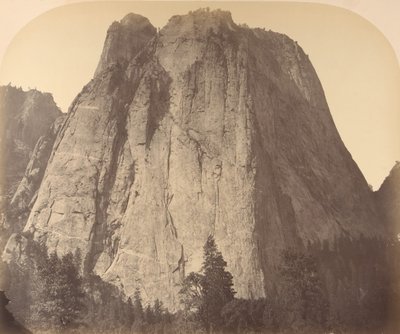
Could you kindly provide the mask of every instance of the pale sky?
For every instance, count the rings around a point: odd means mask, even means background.
[[[292,3],[247,3],[215,2],[209,3],[181,2],[177,3],[163,2],[94,2],[68,5],[54,9],[36,18],[19,31],[5,52],[0,69],[0,84],[12,83],[23,88],[35,88],[52,93],[58,105],[66,112],[69,105],[82,88],[92,77],[99,59],[108,26],[115,20],[119,20],[130,11],[148,17],[154,26],[162,27],[172,15],[183,14],[200,7],[220,8],[230,10],[235,23],[246,23],[251,27],[262,27],[286,34],[298,42],[309,56],[320,78],[336,125],[344,142],[369,183],[377,189],[396,161],[400,159],[400,68],[395,52],[385,37],[368,21],[346,10],[324,5]]]

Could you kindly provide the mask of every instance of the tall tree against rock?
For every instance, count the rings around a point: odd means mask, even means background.
[[[142,300],[140,290],[141,289],[137,288],[135,290],[134,296],[134,300],[133,305],[135,316],[135,322],[136,320],[137,319],[143,319],[144,313],[142,302]]]
[[[294,330],[301,330],[305,328],[314,329],[318,329],[325,328],[328,314],[328,304],[318,272],[315,259],[311,256],[302,253],[292,249],[287,249],[282,254],[282,263],[279,269],[279,274],[281,282],[279,286],[280,308],[280,312],[287,315],[280,325],[286,328],[290,328]]]
[[[145,309],[144,312],[144,321],[145,321],[147,325],[151,325],[155,323],[155,318],[153,310],[150,304],[148,304]]]
[[[206,326],[207,331],[210,332],[215,328],[219,328],[222,323],[221,311],[225,304],[226,304],[234,299],[235,292],[233,288],[233,277],[226,269],[227,264],[217,246],[213,236],[211,234],[204,245],[204,261],[202,266],[202,270],[204,277],[202,281],[203,291],[203,300],[200,309],[200,316],[203,322]]]
[[[144,309],[142,303],[141,293],[139,288],[136,288],[134,294],[133,304],[134,318],[132,329],[135,333],[140,333],[144,331],[146,316],[149,316],[149,313],[146,314]],[[151,312],[151,308],[149,311]]]
[[[217,246],[213,236],[210,234],[203,248],[204,253],[201,273],[196,273],[192,272],[183,280],[180,292],[182,297],[181,300],[184,306],[186,313],[186,319],[193,320],[200,322],[208,332],[212,331],[223,326],[223,319],[221,313],[223,307],[234,299],[235,292],[233,288],[233,278],[230,272],[226,270],[227,264]]]
[[[153,310],[155,322],[160,322],[164,320],[164,316],[165,312],[163,305],[163,303],[158,299],[156,299],[154,303]]]

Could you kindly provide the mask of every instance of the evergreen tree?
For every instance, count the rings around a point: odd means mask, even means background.
[[[200,311],[200,317],[206,325],[207,330],[220,326],[222,323],[221,311],[225,304],[226,304],[234,299],[235,292],[233,288],[233,277],[226,269],[227,264],[223,258],[222,254],[218,249],[213,236],[210,235],[207,240],[204,246],[204,259],[202,269],[204,277],[202,284],[203,286],[203,302]]]
[[[117,287],[109,283],[105,282],[97,275],[92,274],[85,277],[85,288],[86,294],[85,302],[86,306],[85,315],[85,323],[96,332],[103,333],[112,333],[110,332],[129,333],[134,321],[134,312],[132,299],[130,297],[126,302],[123,294]]]
[[[137,332],[140,333],[144,332],[146,318],[144,318],[150,314],[145,314],[142,303],[141,295],[140,290],[141,289],[137,288],[135,290],[133,302],[134,318],[134,320],[132,328],[135,333]]]
[[[72,253],[68,253],[61,258],[59,273],[59,282],[58,293],[61,309],[60,316],[60,320],[62,324],[62,327],[73,327],[79,324],[81,314],[84,309],[83,299],[84,295],[82,288],[82,280],[78,269],[75,265],[76,261]]]
[[[76,327],[79,323],[84,308],[84,304],[83,300],[84,296],[82,285],[82,279],[74,263],[75,262],[72,253],[68,253],[60,259],[57,257],[56,253],[52,253],[49,257],[45,257],[38,261],[37,268],[37,277],[36,290],[34,295],[35,303],[32,304],[34,315],[38,322],[43,324],[47,327],[57,329],[63,329]]]
[[[155,323],[156,323],[154,314],[150,304],[145,308],[144,315],[144,321],[147,323],[145,324],[151,325]]]
[[[134,315],[135,321],[143,320],[144,314],[142,303],[141,295],[139,287],[135,289],[133,307],[134,311]]]
[[[328,312],[328,304],[322,288],[322,283],[319,277],[315,260],[310,256],[290,249],[283,252],[282,257],[282,264],[279,270],[281,280],[280,289],[281,309],[287,316],[284,320],[283,327],[289,327],[295,330],[307,327],[314,328],[324,328],[326,324]]]
[[[157,323],[161,322],[164,320],[164,316],[165,312],[163,308],[163,303],[158,299],[156,299],[154,303],[153,309],[154,321]]]
[[[208,332],[212,331],[213,329],[222,327],[223,323],[221,312],[225,304],[231,302],[234,298],[235,292],[233,288],[233,277],[226,269],[227,264],[224,259],[215,242],[214,237],[210,235],[207,240],[204,246],[204,257],[202,267],[202,273],[190,273],[184,280],[182,284],[182,288],[180,292],[183,297],[182,300],[185,306],[186,312],[191,312],[195,314],[197,319],[201,322]]]
[[[132,299],[129,297],[126,304],[125,309],[125,317],[126,327],[129,328],[131,327],[134,321],[134,308],[133,306]]]

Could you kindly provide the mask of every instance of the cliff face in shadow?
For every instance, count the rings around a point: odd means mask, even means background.
[[[187,272],[199,269],[202,261],[202,247],[208,235],[213,234],[233,276],[238,297],[249,298],[264,297],[274,283],[274,270],[282,250],[289,247],[306,249],[308,244],[327,242],[332,244],[343,235],[354,242],[361,238],[378,239],[386,236],[385,226],[380,223],[373,195],[360,171],[342,142],[331,117],[320,82],[307,56],[298,44],[285,35],[236,25],[228,12],[200,10],[183,16],[174,16],[159,33],[146,18],[133,14],[111,25],[95,76],[75,99],[54,143],[40,187],[24,231],[61,255],[79,248],[82,253],[85,272],[94,272],[129,295],[139,287],[145,302],[160,299],[173,310],[179,303],[179,284]]]
[[[392,169],[382,184],[379,190],[375,192],[376,200],[382,216],[385,220],[389,228],[391,235],[395,238],[400,238],[400,162],[396,162],[395,166]]]
[[[1,160],[0,165],[1,174],[0,181],[0,188],[1,228],[7,230],[6,235],[11,231],[21,231],[29,212],[29,204],[33,198],[39,186],[47,164],[47,160],[51,151],[57,129],[63,118],[60,110],[56,105],[51,94],[32,90],[26,91],[9,85],[0,87],[0,112],[1,116],[0,151]],[[25,192],[24,199],[19,196]]]

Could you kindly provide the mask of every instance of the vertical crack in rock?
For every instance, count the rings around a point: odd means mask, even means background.
[[[217,162],[214,168],[213,174],[214,182],[215,195],[214,214],[214,221],[213,221],[211,234],[214,235],[216,226],[219,224],[220,206],[219,182],[221,177],[222,169],[222,162]]]
[[[198,200],[203,193],[203,157],[204,153],[199,143],[196,142],[197,146],[197,156],[199,171],[200,176],[199,185],[200,185],[198,193]]]
[[[171,214],[169,209],[169,205],[170,205],[174,195],[172,193],[171,197],[167,192],[165,197],[166,197],[164,201],[165,210],[166,220],[165,227],[170,229],[171,233],[174,237],[174,238],[178,239],[178,235],[177,230],[174,224],[173,218]]]
[[[146,148],[148,149],[155,132],[158,127],[160,122],[168,111],[169,107],[169,90],[170,80],[168,76],[162,73],[162,69],[155,65],[150,84],[150,106],[148,111],[146,127]]]
[[[174,269],[172,273],[179,271],[179,275],[181,283],[184,280],[185,276],[185,264],[187,260],[185,258],[184,247],[181,243],[181,255],[178,261],[178,263],[176,269]]]
[[[108,217],[107,210],[111,200],[111,195],[118,171],[118,167],[119,160],[123,152],[124,146],[127,140],[127,134],[126,125],[128,112],[127,107],[132,98],[126,81],[125,74],[121,67],[111,75],[112,80],[110,84],[112,87],[116,87],[117,91],[123,95],[114,99],[112,107],[113,111],[108,120],[104,132],[103,136],[114,135],[109,157],[103,154],[103,161],[101,162],[100,169],[96,167],[97,173],[95,204],[95,222],[90,233],[90,246],[85,259],[85,268],[86,272],[92,272],[100,255],[105,251],[106,244],[110,242],[110,238],[107,221]],[[113,257],[117,251],[118,242],[111,247]],[[138,87],[136,82],[131,83],[134,90]],[[134,175],[130,174],[130,179],[132,184]],[[102,179],[102,170],[106,170]],[[111,134],[114,129],[115,133]]]
[[[170,166],[171,160],[170,162],[171,157],[171,153],[172,137],[172,126],[170,126],[170,128],[168,138],[168,148],[167,161],[166,176],[167,182],[169,182],[170,172]],[[168,183],[167,186],[168,188]]]

